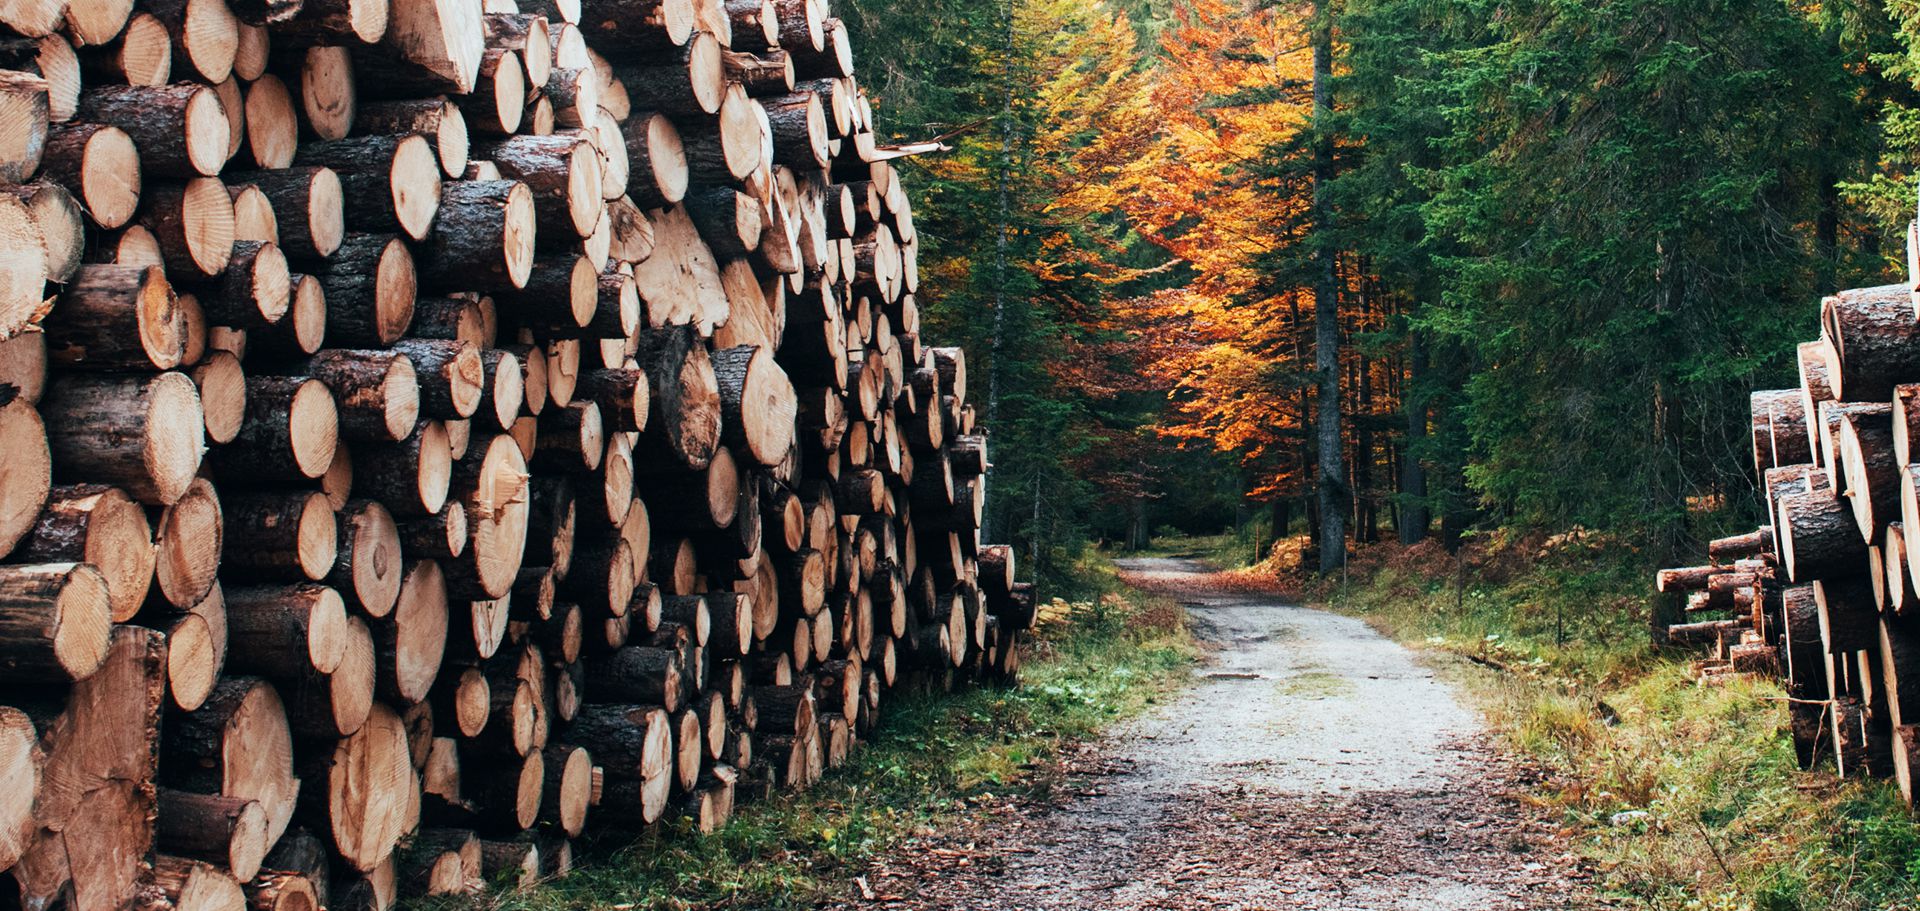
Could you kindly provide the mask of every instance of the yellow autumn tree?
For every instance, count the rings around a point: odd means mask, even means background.
[[[1161,429],[1175,437],[1239,454],[1250,470],[1256,495],[1286,493],[1302,479],[1301,437],[1308,400],[1299,373],[1309,363],[1310,295],[1302,288],[1272,289],[1259,267],[1260,259],[1297,240],[1297,225],[1308,201],[1304,183],[1296,188],[1269,166],[1268,157],[1302,130],[1310,113],[1311,59],[1298,16],[1269,6],[1251,10],[1229,0],[1186,0],[1163,37],[1150,95],[1158,131],[1149,151],[1126,166],[1117,199],[1137,230],[1184,262],[1190,280],[1135,302],[1138,320],[1158,327],[1151,367],[1170,393],[1172,412]]]

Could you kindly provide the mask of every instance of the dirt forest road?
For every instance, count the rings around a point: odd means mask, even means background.
[[[848,908],[1133,911],[1219,909],[1310,909],[1314,911],[1506,911],[1594,907],[1553,827],[1515,798],[1527,785],[1522,772],[1499,754],[1476,714],[1410,652],[1356,620],[1257,597],[1183,595],[1196,632],[1212,649],[1193,686],[1080,754],[1053,804],[1001,813],[975,827],[911,849],[877,868]],[[1186,560],[1122,560],[1123,570],[1155,577],[1156,589],[1180,591],[1182,578],[1205,569]]]

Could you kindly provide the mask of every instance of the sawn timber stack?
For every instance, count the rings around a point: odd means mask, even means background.
[[[921,340],[912,209],[892,162],[929,147],[878,146],[844,27],[819,0],[26,0],[0,5],[0,98],[13,129],[0,142],[0,744],[0,862],[23,908],[384,909],[399,899],[563,872],[586,825],[642,826],[681,816],[711,830],[740,800],[812,782],[873,728],[890,687],[1014,680],[1034,601],[1005,547],[980,543],[987,441],[969,404],[965,353]]]

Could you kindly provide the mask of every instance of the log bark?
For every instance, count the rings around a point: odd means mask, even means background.
[[[169,852],[224,867],[237,879],[250,880],[258,873],[269,848],[267,813],[257,800],[160,788],[158,792],[156,820],[156,843]]]
[[[331,345],[352,347],[388,347],[401,340],[412,320],[417,281],[415,263],[404,241],[392,234],[348,234],[334,254],[323,262],[303,263],[301,267],[318,280],[325,293],[326,336]]]
[[[642,434],[635,453],[638,458],[698,471],[708,466],[720,441],[723,409],[718,383],[709,354],[690,329],[669,329],[644,333],[636,357],[653,390],[660,393],[653,402],[648,431]]]
[[[137,208],[141,193],[141,169],[138,149],[130,135],[116,126],[78,122],[51,126],[40,174],[67,188],[83,206],[95,225],[110,230],[121,228],[131,220]]]
[[[14,560],[30,563],[87,563],[99,569],[107,585],[112,622],[128,622],[140,610],[154,577],[155,557],[153,533],[144,511],[120,489],[96,485],[68,485],[50,490],[44,507],[12,554]]]
[[[1910,290],[1902,284],[1845,291],[1823,300],[1821,315],[1828,379],[1836,399],[1843,401],[1887,401],[1892,395],[1893,387],[1904,378],[1914,376],[1920,365],[1920,328],[1915,328]]]
[[[80,121],[115,126],[132,138],[145,174],[177,178],[210,177],[218,174],[228,158],[230,135],[229,116],[214,89],[194,82],[156,86],[100,85],[83,91],[76,116]],[[26,178],[24,173],[13,181]]]
[[[58,481],[113,483],[148,505],[168,505],[183,497],[200,465],[204,423],[197,392],[190,378],[176,372],[145,376],[67,374],[51,383],[40,410],[47,420],[47,444],[53,458]],[[16,445],[10,451],[31,454]]]
[[[1783,498],[1780,504],[1780,535],[1783,562],[1791,581],[1802,582],[1830,576],[1840,578],[1862,574],[1867,570],[1865,562],[1866,547],[1853,520],[1851,509],[1830,491],[1805,493]]]
[[[281,247],[291,256],[305,260],[325,259],[338,250],[345,236],[344,189],[338,174],[330,168],[319,166],[302,166],[223,175],[229,186],[252,186],[259,190],[272,205]]]
[[[183,363],[187,344],[187,327],[173,290],[161,268],[112,265],[86,265],[73,277],[43,325],[46,335],[48,360],[55,366],[73,369],[150,371],[171,369]]]
[[[348,230],[375,233],[398,232],[417,242],[426,239],[441,201],[440,158],[431,141],[416,132],[373,136],[360,136],[303,144],[293,159],[297,165],[327,167],[336,172],[342,184],[345,220]]]

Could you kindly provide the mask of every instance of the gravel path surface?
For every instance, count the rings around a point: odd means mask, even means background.
[[[1531,785],[1523,769],[1500,754],[1476,715],[1414,655],[1356,620],[1253,596],[1184,595],[1196,634],[1213,649],[1193,684],[1173,699],[1070,758],[1067,779],[1049,806],[1008,806],[968,828],[911,846],[878,866],[842,908],[1134,911],[1138,909],[1313,909],[1317,911],[1494,911],[1596,907],[1581,884],[1585,877],[1545,819],[1517,798]],[[1182,577],[1206,571],[1200,564],[1170,559],[1120,561],[1123,569],[1158,590],[1180,592]]]

